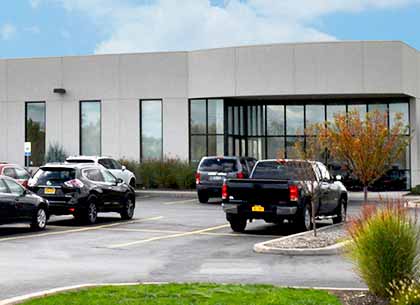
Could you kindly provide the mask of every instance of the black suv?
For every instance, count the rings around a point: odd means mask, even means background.
[[[249,157],[235,157],[225,156],[223,157],[203,157],[198,166],[195,178],[196,178],[196,185],[199,201],[202,203],[208,203],[209,198],[216,197],[221,198],[221,191],[224,180],[228,178],[235,178],[237,179],[248,178],[257,160]]]
[[[127,220],[132,218],[134,214],[135,204],[135,193],[133,188],[126,184],[120,179],[116,178],[105,168],[90,164],[49,164],[40,167],[33,177],[29,180],[28,185],[30,190],[48,200],[50,207],[50,214],[57,215],[66,215],[70,214],[85,223],[92,224],[96,222],[98,212],[119,212],[122,218]]]

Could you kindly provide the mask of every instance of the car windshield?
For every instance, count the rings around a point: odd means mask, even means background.
[[[259,179],[287,180],[314,180],[315,178],[313,169],[310,163],[304,162],[289,161],[285,162],[279,161],[269,161],[267,162],[261,162],[257,164],[252,175],[252,178]]]
[[[204,159],[200,165],[199,170],[199,171],[210,172],[234,172],[238,171],[237,167],[237,163],[236,159],[211,158],[207,158],[209,159]]]
[[[74,179],[76,174],[75,169],[67,168],[40,168],[35,174],[33,178],[34,182],[39,186],[40,185],[57,186],[61,185],[65,182]]]
[[[93,160],[85,159],[69,159],[65,161],[68,163],[94,163],[94,161]]]

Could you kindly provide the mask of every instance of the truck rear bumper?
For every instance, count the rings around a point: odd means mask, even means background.
[[[223,209],[226,214],[240,214],[246,216],[249,218],[258,219],[262,219],[272,216],[270,217],[276,216],[281,217],[294,216],[299,211],[297,206],[292,207],[284,206],[277,206],[267,209],[263,212],[252,212],[251,208],[252,206],[246,206],[239,204],[223,203],[222,205]]]

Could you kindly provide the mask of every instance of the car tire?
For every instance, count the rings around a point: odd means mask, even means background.
[[[345,198],[340,198],[339,204],[336,211],[337,217],[334,217],[333,220],[333,224],[337,224],[339,223],[346,222],[347,218],[347,200],[346,202]]]
[[[206,192],[200,191],[198,193],[198,198],[200,203],[208,203],[209,199],[209,195]]]
[[[134,215],[135,206],[135,202],[132,197],[128,197],[125,202],[123,210],[121,210],[120,214],[122,219],[124,220],[128,220],[132,219]]]
[[[237,216],[234,216],[230,217],[229,221],[231,228],[234,232],[243,233],[245,230],[247,223],[247,219]]]
[[[46,209],[43,207],[39,207],[36,212],[33,216],[31,224],[31,229],[35,231],[40,231],[45,229],[46,227],[47,222],[48,218]]]
[[[301,210],[296,220],[296,224],[299,231],[309,231],[313,229],[312,217],[311,212],[311,207],[309,203],[306,203],[302,209]]]
[[[97,220],[98,211],[97,209],[97,205],[96,203],[97,201],[95,197],[91,197],[88,199],[88,203],[83,215],[83,222],[86,224],[95,224]]]

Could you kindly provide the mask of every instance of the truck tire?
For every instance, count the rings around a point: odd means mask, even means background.
[[[203,191],[199,191],[198,194],[198,198],[200,203],[208,203],[209,197],[207,193]]]
[[[341,223],[346,221],[347,215],[347,203],[345,199],[346,198],[340,198],[339,204],[336,211],[337,217],[333,218],[333,224],[336,224]]]
[[[236,216],[229,217],[229,221],[231,228],[234,232],[243,233],[245,230],[247,223],[247,219],[243,218],[240,217],[235,215]]]
[[[296,221],[296,225],[299,231],[308,231],[313,229],[312,217],[311,212],[311,208],[309,203],[308,203],[304,205],[304,206],[297,217]]]

